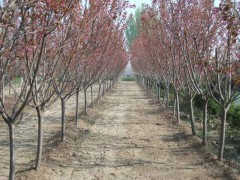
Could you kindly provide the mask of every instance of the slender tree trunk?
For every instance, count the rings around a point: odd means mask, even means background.
[[[102,93],[104,97],[105,93],[105,82],[103,82],[103,93]]]
[[[157,85],[156,81],[153,81],[153,94],[157,99]]]
[[[15,83],[14,81],[14,87],[17,92],[17,87],[16,78],[14,78]],[[15,101],[17,100],[17,95],[18,94],[14,93]]]
[[[224,149],[225,145],[225,140],[226,124],[227,114],[229,107],[229,106],[227,107],[223,107],[222,114],[223,112],[221,120],[221,132],[220,143],[218,156],[218,160],[221,161],[223,160]]]
[[[101,83],[99,83],[99,86],[97,99],[97,103],[99,103],[100,99],[101,89]]]
[[[154,96],[154,91],[156,86],[154,86],[154,82],[155,81],[151,80],[151,90],[153,98]]]
[[[194,115],[193,100],[195,98],[191,97],[190,98],[189,100],[190,104],[190,117],[191,125],[192,133],[195,137],[196,133],[195,124]]]
[[[78,87],[76,90],[76,104],[75,117],[75,122],[78,127],[79,115],[79,94],[80,92]]]
[[[1,90],[1,96],[2,102],[4,105],[5,100],[4,93],[5,86],[4,85],[5,79],[5,75],[3,75],[2,80],[1,88],[0,92]],[[9,87],[10,89],[10,84]]]
[[[208,98],[204,100],[203,119],[203,134],[202,141],[202,145],[205,146],[207,145],[207,137],[208,129],[207,125],[208,113],[208,108],[207,110],[208,106]]]
[[[93,109],[93,87],[91,85],[90,89],[91,87],[91,106]]]
[[[37,171],[39,168],[41,163],[42,155],[43,139],[43,119],[41,110],[39,106],[36,107],[36,108],[38,119],[38,136],[37,151],[36,165],[35,168]]]
[[[146,82],[147,94],[149,94],[149,82],[148,78]]]
[[[148,94],[152,93],[150,91],[150,79],[148,79]]]
[[[152,80],[150,78],[149,83],[149,91],[150,95],[153,95],[152,84]]]
[[[11,95],[11,86],[9,84],[9,95]],[[2,96],[3,96],[3,95],[2,94]]]
[[[173,111],[173,116],[176,117],[176,95],[174,98]]]
[[[151,93],[153,97],[154,95],[154,89],[155,85],[154,87],[154,82],[155,81],[151,80]]]
[[[165,92],[166,98],[166,108],[168,108],[169,104],[169,85],[167,83]]]
[[[177,122],[180,122],[180,112],[179,99],[179,95],[178,91],[175,92],[176,100],[176,106],[177,112],[176,116],[177,118]]]
[[[84,114],[87,115],[87,89],[85,87],[84,92]]]
[[[159,104],[160,102],[160,85],[161,84],[157,83],[157,98]]]
[[[9,123],[8,125],[9,129],[9,133],[10,147],[10,167],[9,176],[9,180],[14,180],[15,178],[15,126],[13,124]]]
[[[62,117],[61,118],[62,122],[62,126],[61,129],[62,127],[61,131],[62,129],[61,136],[61,142],[64,142],[65,140],[65,122],[66,118],[65,111],[66,110],[65,105],[65,99],[64,98],[60,98],[61,100],[61,105]]]

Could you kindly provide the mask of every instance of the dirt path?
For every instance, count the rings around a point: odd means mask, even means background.
[[[51,151],[44,155],[43,165],[39,172],[32,171],[22,172],[18,174],[18,179],[22,179],[41,180],[45,179],[58,180],[100,180],[117,179],[126,180],[130,179],[147,180],[156,180],[165,179],[169,180],[186,179],[232,179],[231,172],[227,167],[215,161],[209,153],[202,148],[198,139],[191,136],[187,129],[183,126],[174,124],[170,114],[158,105],[153,103],[145,95],[144,91],[134,82],[120,82],[115,89],[113,94],[104,99],[101,104],[93,109],[80,125],[80,130],[70,123],[67,131],[68,136],[66,144],[59,144],[52,147]]]

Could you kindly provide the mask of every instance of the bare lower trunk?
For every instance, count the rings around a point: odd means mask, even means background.
[[[10,145],[10,167],[9,176],[9,180],[14,180],[15,178],[15,126],[13,124],[9,123],[8,125],[9,129],[9,137],[10,143],[9,141]]]
[[[173,111],[173,116],[176,117],[176,97],[174,98]]]
[[[62,97],[61,99],[61,107],[62,115],[61,120],[62,124],[61,131],[62,129],[61,136],[61,142],[64,142],[65,140],[65,122],[66,118],[65,111],[66,110],[65,107],[65,101]]]
[[[177,122],[180,122],[180,112],[179,99],[179,95],[177,91],[175,92],[176,102],[176,108],[177,112],[176,116],[177,118]]]
[[[193,102],[193,98],[191,97],[189,101],[190,103],[190,117],[191,125],[192,133],[195,137],[196,133],[195,124],[194,115]]]
[[[147,78],[146,84],[147,90],[147,94],[149,94],[149,80]]]
[[[78,87],[76,90],[76,108],[75,112],[76,110],[75,115],[75,122],[78,127],[79,115],[79,94],[80,92]]]
[[[149,87],[150,95],[153,95],[152,82],[152,80],[149,80]]]
[[[84,89],[84,114],[87,115],[87,89]]]
[[[159,104],[160,102],[160,85],[161,84],[157,83],[157,98]]]
[[[11,86],[9,84],[9,96],[11,93]]]
[[[208,99],[206,99],[205,101],[204,99],[204,103],[203,116],[203,131],[202,144],[203,146],[207,145],[207,134],[208,130],[207,126],[208,112],[207,107],[208,109]]]
[[[105,93],[105,82],[103,82],[103,92],[102,94],[104,97]]]
[[[91,85],[90,89],[91,87],[91,106],[93,109],[93,89]]]
[[[4,91],[5,87],[4,86],[5,77],[4,75],[3,75],[2,79],[3,77],[1,87],[0,92],[1,90],[1,95],[2,103],[4,104],[5,97],[4,96]],[[9,87],[10,89],[10,84]],[[9,90],[9,92],[10,92],[10,91]]]
[[[168,108],[169,104],[169,85],[166,85],[165,93],[166,103],[166,108]]]
[[[151,90],[153,98],[154,96],[154,92],[155,94],[154,89],[155,91],[154,81],[151,81]]]
[[[99,87],[98,92],[97,101],[99,104],[100,99],[101,89],[101,83],[99,83]]]
[[[223,112],[221,120],[221,132],[220,143],[218,156],[218,160],[221,161],[223,160],[224,149],[225,145],[225,138],[226,126],[226,122],[227,114],[229,107],[224,107],[222,111],[223,111],[222,114]]]
[[[42,157],[42,153],[43,141],[43,119],[41,110],[39,106],[37,106],[36,109],[38,117],[38,136],[37,151],[37,155],[35,169],[38,170],[40,166]]]

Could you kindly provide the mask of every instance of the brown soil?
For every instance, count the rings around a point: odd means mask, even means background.
[[[22,171],[17,174],[17,179],[22,180],[30,179],[31,180],[98,180],[119,179],[126,180],[130,179],[147,180],[156,180],[165,179],[169,180],[186,179],[235,179],[240,178],[233,174],[233,170],[226,165],[217,162],[212,154],[202,147],[199,139],[190,135],[189,128],[182,124],[176,124],[174,119],[170,113],[147,97],[142,89],[134,82],[120,82],[114,90],[112,94],[102,100],[102,102],[89,111],[89,117],[82,117],[79,128],[74,126],[74,123],[70,122],[67,127],[67,138],[66,143],[59,143],[59,135],[57,134],[46,142],[41,169],[37,172],[33,170],[27,171]]]
[[[15,140],[16,146],[15,144],[16,154],[16,170],[21,171],[29,168],[33,166],[36,156],[37,146],[36,147],[37,141],[37,116],[35,110],[28,107],[26,111],[25,109],[23,120],[17,125],[15,135]],[[52,139],[56,139],[57,135],[56,134],[60,132],[61,126],[61,103],[58,99],[44,114],[44,149],[48,152],[51,148],[51,143]],[[8,179],[9,167],[9,149],[8,128],[5,122],[0,117],[0,180]],[[74,120],[75,104],[75,95],[67,101],[66,105],[66,109],[67,117],[66,121]],[[83,110],[84,95],[82,91],[79,98],[80,100],[80,110]],[[96,98],[98,90],[98,85],[93,85],[94,98]],[[89,104],[90,102],[90,87],[87,93],[88,97]]]

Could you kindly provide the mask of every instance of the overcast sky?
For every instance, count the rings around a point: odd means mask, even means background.
[[[130,0],[128,1],[132,4],[135,4],[137,8],[138,7],[142,5],[141,4],[145,3],[150,4],[151,4],[152,0]],[[218,6],[220,2],[220,0],[215,0],[215,6]],[[135,11],[135,9],[129,9],[129,11],[128,9],[129,13],[134,13]]]

